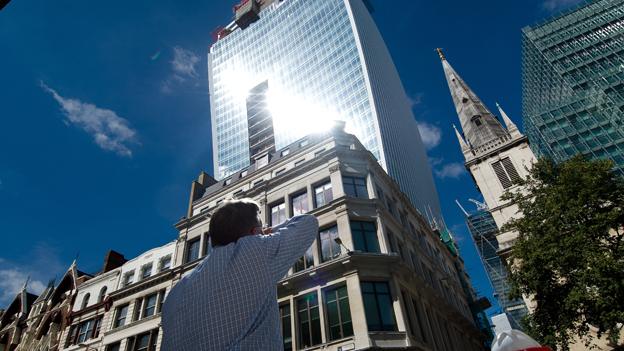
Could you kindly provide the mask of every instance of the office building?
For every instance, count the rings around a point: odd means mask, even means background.
[[[425,218],[410,203],[408,198],[380,166],[372,153],[364,148],[355,136],[342,132],[339,128],[329,133],[305,137],[276,152],[268,164],[254,165],[216,182],[203,173],[192,187],[188,216],[176,224],[180,234],[174,271],[177,278],[188,274],[211,249],[208,234],[210,215],[221,203],[232,198],[253,198],[260,204],[263,222],[273,226],[296,214],[309,213],[318,217],[320,228],[317,239],[278,284],[277,290],[284,345],[284,350],[361,350],[369,348],[419,350],[481,350],[484,335],[479,331],[471,313],[476,299],[462,285],[468,281],[461,259],[444,244]]]
[[[235,7],[236,20],[215,33],[216,42],[212,44],[208,57],[214,169],[216,178],[221,180],[243,169],[269,154],[284,147],[308,134],[325,130],[336,120],[346,121],[348,131],[356,135],[375,156],[384,170],[395,179],[420,212],[437,219],[441,218],[437,193],[425,152],[410,105],[391,57],[367,7],[367,2],[362,0],[332,0],[316,1],[294,0],[247,0]]]
[[[538,157],[548,157],[558,162],[565,160],[579,153],[593,159],[609,159],[614,162],[618,171],[624,175],[624,0],[600,0],[589,2],[574,10],[541,24],[522,29],[522,89],[524,126],[532,148]]]

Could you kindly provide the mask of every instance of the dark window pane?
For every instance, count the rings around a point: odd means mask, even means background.
[[[369,331],[395,331],[397,330],[392,303],[392,299],[389,290],[388,284],[384,282],[365,283],[361,283],[365,308],[365,312]]]
[[[328,323],[330,334],[330,341],[353,335],[349,305],[349,302],[346,290],[346,286],[343,286],[336,289],[329,290],[325,292],[327,316],[328,316]]]
[[[280,318],[281,326],[283,341],[283,347],[284,351],[288,351],[292,350],[292,336],[291,327],[290,308],[290,304],[280,305]]]
[[[365,178],[355,177],[343,176],[343,184],[344,190],[346,195],[352,197],[368,198],[368,194],[366,186],[366,182]]]
[[[157,294],[153,294],[146,297],[146,298],[143,316],[143,318],[153,315],[155,313],[155,309],[157,300]]]
[[[318,297],[316,293],[313,293],[306,295],[297,301],[298,320],[299,340],[299,347],[302,348],[310,347],[321,343],[321,332],[320,319],[318,307]]]
[[[379,253],[379,245],[377,237],[376,228],[374,224],[370,222],[351,221],[351,227],[352,237],[354,242],[354,246],[355,250],[366,252],[370,252]]]
[[[200,242],[199,238],[194,240],[187,243],[187,249],[186,262],[191,262],[197,260],[199,257],[200,246]]]

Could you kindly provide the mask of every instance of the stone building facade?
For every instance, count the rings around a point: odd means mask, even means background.
[[[210,250],[208,227],[211,213],[224,201],[235,198],[253,198],[261,204],[264,224],[275,225],[296,214],[309,213],[317,217],[320,224],[319,236],[307,252],[278,284],[278,299],[285,350],[356,350],[372,348],[423,350],[481,350],[481,337],[470,312],[469,300],[462,288],[459,258],[451,253],[390,177],[383,170],[370,152],[366,150],[354,136],[336,130],[330,134],[302,139],[270,156],[265,162],[257,163],[218,182],[203,174],[193,185],[188,217],[175,224],[180,232],[176,254],[176,280],[189,272]]]

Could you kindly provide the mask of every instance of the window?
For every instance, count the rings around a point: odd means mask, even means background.
[[[143,265],[141,269],[141,279],[145,279],[147,278],[151,275],[152,271],[152,263],[148,263],[150,264]]]
[[[143,314],[143,318],[151,316],[155,314],[156,309],[156,305],[158,297],[158,293],[155,293],[150,295],[145,298]]]
[[[208,233],[205,233],[204,236],[204,242],[203,255],[205,256],[209,255],[212,249],[211,240],[211,239]]]
[[[414,309],[414,313],[416,317],[418,323],[420,334],[422,338],[422,340],[426,343],[428,342],[427,337],[427,335],[424,328],[423,321],[421,317],[420,312],[418,305],[418,301],[416,299],[412,298],[412,304]]]
[[[320,231],[319,234],[321,246],[321,260],[324,262],[339,257],[341,253],[341,246],[334,240],[339,237],[338,232],[337,226],[333,226],[333,227]]]
[[[512,162],[509,157],[507,157],[493,163],[492,166],[500,182],[504,189],[511,187],[514,183],[520,180],[520,177]]]
[[[329,332],[329,340],[331,341],[347,337],[353,335],[353,329],[350,311],[349,301],[346,286],[342,286],[338,288],[325,291],[325,297],[326,311],[328,320]]]
[[[196,239],[187,242],[186,257],[186,263],[191,262],[196,260],[199,258],[200,244],[200,238],[196,238]]]
[[[284,168],[280,169],[275,172],[275,176],[278,176],[284,173],[286,169],[287,168]]]
[[[115,317],[113,324],[113,327],[116,328],[125,325],[126,321],[126,319],[129,307],[129,304],[125,304],[116,308]]]
[[[351,221],[350,224],[355,249],[360,251],[367,252],[379,253],[380,251],[378,240],[377,238],[376,227],[375,223],[371,222]]]
[[[344,189],[346,195],[351,197],[368,198],[368,194],[366,184],[366,179],[364,178],[358,177],[342,176]]]
[[[297,301],[298,330],[299,336],[299,348],[307,348],[321,343],[321,332],[320,317],[318,303],[318,296],[316,292],[304,296]]]
[[[110,344],[105,347],[105,350],[108,351],[120,351],[120,342],[115,342],[117,343]]]
[[[283,340],[283,351],[292,351],[292,338],[291,321],[290,304],[279,305],[280,322]]]
[[[315,196],[315,207],[321,207],[325,205],[333,200],[332,186],[330,181],[325,183],[318,186],[314,188]]]
[[[313,249],[313,245],[312,245],[301,258],[298,259],[293,267],[295,272],[297,272],[313,267],[314,265]]]
[[[281,203],[271,206],[271,225],[274,226],[279,224],[285,221],[286,219],[286,209],[285,204],[286,203],[282,202]]]
[[[324,148],[322,149],[321,149],[317,151],[314,153],[315,157],[317,157],[322,154],[325,150],[325,148]]]
[[[230,177],[228,180],[227,178],[224,182],[224,186],[226,186],[230,184],[231,184],[232,179]]]
[[[105,286],[100,289],[100,290],[98,298],[98,303],[102,302],[106,296],[107,288],[106,286]]]
[[[245,170],[240,173],[240,177],[242,178],[246,176],[247,176],[248,172],[248,170]]]
[[[297,167],[304,163],[305,161],[305,159],[301,159],[297,161],[296,161],[294,165],[296,167]]]
[[[134,350],[139,351],[146,351],[149,349],[149,345],[150,333],[145,333],[147,334],[142,334],[138,336],[137,336],[135,345],[134,346]]]
[[[389,287],[387,282],[362,282],[361,286],[364,303],[366,319],[369,331],[396,331],[397,329]]]
[[[89,320],[80,324],[79,329],[77,343],[81,343],[87,340],[90,336],[93,330],[94,322],[93,320]]]
[[[129,285],[133,283],[134,275],[134,270],[132,271],[130,271],[124,274],[123,285],[124,287]]]
[[[286,149],[282,151],[281,154],[282,157],[285,156],[289,155],[290,151],[289,149]]]
[[[170,268],[171,266],[171,255],[167,255],[167,256],[161,258],[159,262],[159,272],[161,272]]]
[[[299,147],[303,148],[304,147],[308,145],[309,143],[308,139],[306,139],[302,140],[299,144]]]
[[[86,308],[89,302],[90,296],[90,295],[88,292],[84,297],[82,301],[81,309],[82,309]]]
[[[292,207],[292,212],[294,216],[306,213],[309,211],[308,202],[308,196],[307,192],[303,192],[292,197],[291,203]]]
[[[78,324],[71,326],[66,344],[66,346],[82,343],[89,339],[94,338],[98,336],[100,331],[102,317],[98,315],[98,317],[84,321]]]

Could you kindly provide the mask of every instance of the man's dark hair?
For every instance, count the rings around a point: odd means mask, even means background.
[[[231,200],[224,203],[215,211],[211,217],[209,227],[209,235],[211,239],[211,244],[213,247],[220,246],[224,246],[236,241],[240,238],[249,235],[250,228],[261,224],[258,220],[258,216],[260,209],[259,205],[254,201],[250,199],[241,199],[239,200]]]

